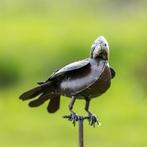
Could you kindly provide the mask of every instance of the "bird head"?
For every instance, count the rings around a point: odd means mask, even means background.
[[[91,58],[101,58],[105,60],[108,60],[109,56],[109,46],[107,41],[103,36],[99,36],[101,37],[98,37],[92,45],[91,50]]]

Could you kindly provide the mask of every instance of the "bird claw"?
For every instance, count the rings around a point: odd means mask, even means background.
[[[65,118],[66,118],[73,123],[74,127],[76,125],[76,121],[87,119],[88,119],[89,123],[89,125],[95,127],[96,124],[100,126],[100,122],[98,120],[96,115],[91,113],[87,116],[79,116],[75,114],[77,113],[72,112],[74,113],[69,114],[71,115],[66,115],[62,117]]]
[[[70,122],[71,120],[73,124],[75,127],[76,121],[78,121],[78,116],[74,113],[69,114],[71,115],[71,117]]]
[[[64,116],[64,118],[68,118],[68,120],[72,122],[75,127],[76,121],[78,121],[78,115],[77,117],[76,113],[71,113],[70,115]]]
[[[89,124],[94,127],[95,127],[95,124],[100,125],[100,122],[98,120],[96,115],[94,114],[89,114]]]

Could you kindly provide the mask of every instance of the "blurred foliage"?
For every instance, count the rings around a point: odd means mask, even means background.
[[[146,39],[147,37],[147,4],[146,0],[90,0],[59,0],[55,1],[51,0],[6,0],[0,2],[0,113],[1,117],[0,134],[0,146],[5,147],[15,146],[16,147],[29,147],[50,146],[54,147],[61,146],[66,147],[73,146],[77,146],[76,140],[77,138],[77,128],[72,127],[70,123],[61,119],[61,116],[68,113],[67,106],[70,100],[66,98],[62,98],[62,102],[60,111],[53,115],[49,115],[45,109],[45,105],[35,109],[29,109],[26,104],[18,100],[18,96],[25,90],[36,85],[35,81],[44,80],[56,69],[68,63],[88,57],[91,45],[98,36],[103,35],[106,37],[109,43],[111,52],[110,59],[110,63],[117,73],[116,77],[112,82],[112,87],[107,93],[100,98],[93,100],[91,107],[92,111],[96,113],[101,118],[102,126],[98,128],[92,129],[85,122],[85,142],[86,146],[118,147],[146,147],[147,143],[146,134],[147,130],[146,126],[147,122],[146,107],[147,103],[146,99],[147,91],[147,67],[146,69],[147,43]],[[83,113],[84,101],[76,101],[75,110],[79,113]]]
[[[14,60],[9,58],[8,57],[6,62],[6,59],[3,57],[1,57],[0,62],[0,88],[7,88],[13,86],[11,85],[16,85],[19,81],[21,76],[20,74],[20,70],[19,70],[20,68],[18,64],[19,63]]]

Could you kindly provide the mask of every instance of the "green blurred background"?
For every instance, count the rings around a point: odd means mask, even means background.
[[[47,103],[36,109],[32,109],[27,106],[27,102],[23,102],[18,99],[19,95],[24,91],[36,85],[36,81],[46,80],[53,70],[68,63],[88,57],[91,45],[98,36],[103,35],[107,38],[111,50],[110,61],[111,66],[116,70],[117,74],[116,78],[112,81],[112,85],[108,92],[99,98],[92,101],[91,106],[91,110],[98,115],[101,121],[101,127],[91,128],[85,121],[85,147],[146,147],[147,145],[147,93],[147,69],[146,65],[147,61],[147,0],[54,0],[1,0],[0,3],[0,147],[77,147],[77,126],[73,127],[69,122],[62,119],[61,116],[68,113],[67,107],[71,99],[62,97],[61,110],[54,114],[48,114],[46,110]],[[84,114],[84,101],[77,101],[74,109],[79,113]]]

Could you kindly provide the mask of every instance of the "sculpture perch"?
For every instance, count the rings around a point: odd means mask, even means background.
[[[78,136],[79,144],[78,142],[79,145],[77,146],[82,147],[84,147],[84,127],[83,123],[85,119],[89,119],[89,117],[87,116],[78,116],[78,119],[77,119],[79,127],[78,132],[79,135]],[[64,118],[72,119],[69,117],[69,116],[64,116]]]
[[[38,82],[38,86],[22,94],[19,98],[22,100],[32,100],[29,104],[30,107],[35,107],[39,106],[45,102],[45,101],[49,101],[49,103],[47,109],[49,113],[51,113],[55,112],[59,109],[60,103],[60,98],[61,96],[65,96],[71,98],[71,103],[70,101],[69,108],[70,114],[64,117],[72,121],[75,126],[76,121],[79,120],[79,116],[73,111],[73,106],[77,98],[78,99],[84,99],[86,102],[85,107],[85,111],[89,114],[85,117],[89,120],[89,124],[92,126],[95,126],[95,124],[99,124],[97,117],[92,113],[89,110],[90,100],[101,95],[106,92],[106,90],[110,87],[111,81],[111,79],[113,79],[115,75],[115,71],[109,66],[109,47],[108,43],[104,37],[100,35],[100,37],[96,39],[94,43],[92,45],[91,50],[90,57],[86,59],[72,63],[61,68],[55,71],[46,81],[42,82]],[[37,100],[34,98],[38,96]]]

